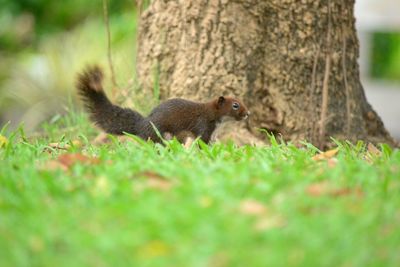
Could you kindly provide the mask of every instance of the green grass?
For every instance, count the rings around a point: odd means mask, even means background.
[[[271,139],[272,145],[264,147],[237,147],[232,144],[216,144],[209,146],[199,143],[186,150],[174,140],[163,146],[135,140],[122,143],[112,137],[112,143],[94,146],[89,142],[96,132],[82,115],[58,118],[44,126],[44,137],[27,138],[21,129],[7,135],[8,141],[0,150],[0,266],[400,266],[400,153],[384,146],[382,156],[369,153],[361,142],[355,146],[338,142],[337,162],[311,160],[318,150],[308,144],[300,148]],[[65,170],[52,168],[50,163],[57,163],[58,155],[77,153],[98,158],[101,163],[93,164],[76,163]],[[49,142],[69,143],[77,138],[82,142],[81,148],[73,146],[67,151],[49,148]]]

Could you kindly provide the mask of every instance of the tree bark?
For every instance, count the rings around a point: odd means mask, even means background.
[[[144,90],[153,90],[154,83],[159,83],[161,99],[180,97],[203,101],[219,95],[233,95],[242,98],[252,112],[250,120],[245,126],[252,134],[260,135],[260,128],[276,134],[281,134],[284,139],[293,141],[306,140],[322,147],[329,143],[331,137],[353,141],[362,140],[375,143],[383,142],[394,145],[394,141],[387,132],[380,118],[367,102],[360,80],[358,63],[359,47],[355,26],[355,19],[353,14],[354,0],[284,0],[207,0],[154,0],[141,17],[139,33],[139,44],[137,70],[140,83]],[[231,133],[237,129],[228,128]]]

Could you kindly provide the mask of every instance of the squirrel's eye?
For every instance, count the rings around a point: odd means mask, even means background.
[[[232,108],[235,110],[238,110],[240,107],[239,103],[235,102],[232,104]]]

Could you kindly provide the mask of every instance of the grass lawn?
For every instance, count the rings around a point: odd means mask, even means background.
[[[271,139],[272,145],[264,147],[237,147],[232,144],[195,144],[187,150],[174,140],[164,146],[142,142],[134,138],[126,143],[113,138],[109,144],[92,145],[91,140],[97,134],[82,115],[74,115],[43,126],[44,136],[26,138],[22,130],[3,135],[0,151],[0,266],[233,266],[400,266],[400,152],[384,146],[379,147],[380,151],[362,144],[353,145],[338,143],[338,151],[322,155],[320,160],[312,157],[319,152],[311,145],[306,144],[300,148]]]

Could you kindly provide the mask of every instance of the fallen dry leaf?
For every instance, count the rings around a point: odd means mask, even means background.
[[[156,189],[164,191],[167,191],[171,189],[172,185],[172,183],[168,181],[164,180],[159,180],[151,179],[147,182],[147,186],[150,188]]]
[[[90,165],[95,164],[99,164],[100,162],[101,161],[97,158],[95,158],[89,157],[79,153],[73,153],[69,154],[63,154],[58,157],[58,161],[62,164],[69,168],[75,164],[78,163],[86,164]]]
[[[49,143],[48,146],[55,149],[68,150],[73,146],[74,147],[81,147],[82,145],[82,143],[78,140],[74,140],[72,141],[71,142],[72,145],[71,145],[67,143],[59,143],[57,142],[53,143]]]
[[[60,169],[64,171],[67,171],[68,169],[69,168],[60,162],[56,160],[49,160],[39,165],[38,168],[40,170],[52,171]]]
[[[54,151],[52,150],[63,150],[67,151],[71,149],[73,147],[81,147],[82,145],[82,143],[78,140],[74,140],[69,143],[61,142],[48,143],[48,148],[47,146],[44,150],[44,152],[46,152],[50,154]],[[50,148],[52,149],[49,149]]]
[[[375,158],[382,156],[382,152],[374,145],[371,143],[370,142],[367,146],[367,153],[365,153],[364,159],[369,163],[373,163]]]
[[[110,138],[109,140],[108,135],[109,134],[102,132],[100,134],[96,136],[92,142],[92,144],[96,145],[108,143],[110,142]]]
[[[48,146],[55,149],[66,150],[70,149],[72,147],[68,144],[64,143],[49,143]]]
[[[103,132],[101,133],[95,137],[91,143],[94,145],[99,145],[111,143],[112,139],[109,136],[109,134]],[[133,140],[129,136],[121,135],[117,136],[114,136],[119,142],[124,143],[122,142],[127,142]]]
[[[145,171],[137,174],[138,178],[139,177],[147,178],[145,185],[145,187],[156,189],[163,191],[167,191],[171,189],[173,185],[173,183],[165,177],[155,172],[149,171]]]
[[[331,191],[330,194],[331,196],[336,197],[350,195],[356,195],[360,197],[363,196],[363,193],[361,189],[357,187],[358,188],[338,188]]]
[[[336,149],[329,150],[325,152],[321,153],[318,154],[312,157],[312,160],[316,161],[327,160],[332,158],[338,153],[339,149],[340,148],[334,148]]]
[[[151,179],[162,180],[166,180],[166,178],[162,175],[158,173],[151,171],[143,171],[138,173],[137,172],[136,176],[143,177]]]
[[[311,195],[312,196],[319,196],[325,194],[327,191],[328,186],[327,182],[319,182],[321,183],[316,183],[309,185],[306,189],[307,194]]]
[[[347,187],[343,188],[337,188],[325,181],[326,182],[321,182],[312,184],[307,187],[306,189],[306,193],[311,196],[315,197],[324,196],[338,197],[343,196],[353,195],[362,196],[363,194],[362,190],[359,188],[351,188]]]
[[[70,154],[65,154],[59,155],[57,159],[53,160],[51,160],[41,163],[39,163],[38,169],[41,170],[46,170],[50,171],[60,169],[64,171],[66,171],[72,167],[74,165],[78,163],[89,165],[99,164],[100,162],[99,158],[89,157],[79,153],[68,153]]]
[[[267,210],[265,206],[261,203],[255,200],[249,199],[245,200],[243,200],[240,204],[239,211],[243,214],[249,215],[253,215],[258,216],[256,215],[261,215],[265,214],[266,210]]]
[[[381,156],[382,154],[382,153],[376,146],[371,143],[368,143],[367,148],[368,152],[373,155],[377,156]]]
[[[333,168],[337,165],[338,161],[337,158],[331,158],[327,160],[328,167]]]
[[[239,207],[239,212],[245,215],[253,216],[255,222],[253,225],[253,229],[258,232],[268,230],[270,229],[284,226],[285,222],[281,216],[275,214],[271,214],[271,212],[266,208],[264,204],[258,201],[251,199],[242,200]]]

